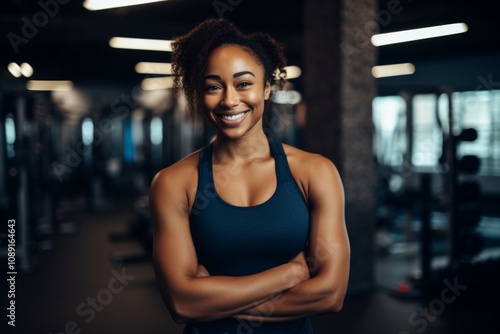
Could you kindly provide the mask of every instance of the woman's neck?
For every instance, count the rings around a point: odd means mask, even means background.
[[[261,157],[268,157],[270,154],[269,142],[263,130],[252,133],[248,133],[244,136],[237,139],[233,139],[218,135],[217,136],[213,143],[213,147],[214,161],[216,162],[223,163],[227,161],[237,161],[243,163]]]

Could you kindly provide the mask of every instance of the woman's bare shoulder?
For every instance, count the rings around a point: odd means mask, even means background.
[[[295,167],[300,169],[304,171],[312,171],[325,168],[328,169],[336,168],[330,160],[319,154],[313,153],[308,152],[290,145],[282,144],[289,163],[290,167]]]
[[[160,187],[166,189],[188,190],[196,187],[198,176],[199,156],[201,150],[197,150],[173,164],[159,171],[155,176],[152,181],[151,187],[153,188]]]
[[[338,170],[331,160],[319,154],[312,153],[284,144],[283,146],[287,157],[291,172],[300,188],[302,188],[306,198],[310,199],[310,203],[318,203],[326,199],[336,199],[342,202],[343,194],[343,188],[341,179]]]

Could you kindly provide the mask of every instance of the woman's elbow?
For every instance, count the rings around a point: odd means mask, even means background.
[[[330,306],[330,312],[340,312],[343,308],[343,303],[344,299],[342,298],[338,300],[335,300]]]
[[[323,301],[322,310],[325,313],[334,313],[339,312],[341,311],[343,307],[344,299],[345,294],[334,293],[330,293]]]
[[[209,316],[200,309],[196,307],[196,305],[192,303],[188,303],[184,301],[172,301],[170,304],[169,311],[174,321],[178,324],[184,324],[190,322],[194,322],[205,321],[209,319]]]
[[[192,322],[197,321],[199,317],[196,315],[192,307],[191,307],[185,303],[181,302],[172,302],[169,308],[169,311],[175,323],[180,324],[184,324],[188,322]]]
[[[178,324],[184,324],[188,322],[188,318],[185,313],[184,308],[179,303],[172,300],[165,300],[165,304],[174,322]]]

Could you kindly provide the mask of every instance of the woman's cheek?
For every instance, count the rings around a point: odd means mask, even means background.
[[[214,107],[215,101],[214,96],[213,96],[206,94],[203,98],[203,103],[206,110],[212,110]]]
[[[247,95],[247,100],[253,103],[254,104],[258,104],[259,100],[260,100],[258,95],[257,92],[253,91],[249,91]]]

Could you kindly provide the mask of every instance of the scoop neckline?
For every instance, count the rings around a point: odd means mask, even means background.
[[[274,167],[276,179],[276,186],[274,191],[272,195],[267,199],[263,202],[255,205],[249,206],[241,206],[229,203],[220,196],[214,181],[213,172],[213,141],[209,146],[210,148],[208,153],[209,171],[209,181],[214,190],[215,198],[222,204],[229,207],[234,209],[245,210],[259,208],[267,205],[274,200],[277,195],[279,187],[280,181],[280,175],[278,165],[278,161],[275,150],[274,150],[269,138],[268,139],[268,143],[270,148],[271,156],[273,157],[275,165]]]

